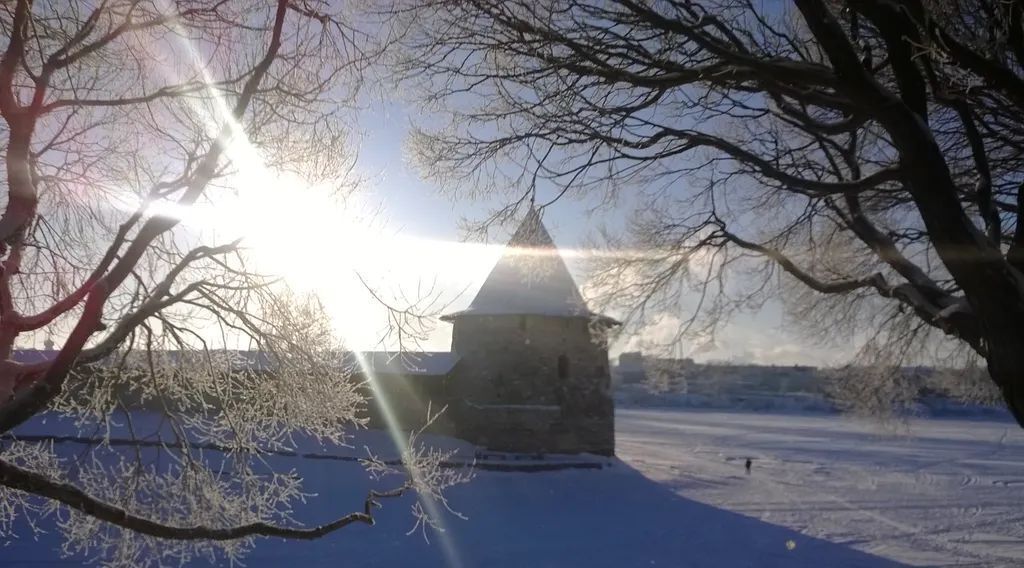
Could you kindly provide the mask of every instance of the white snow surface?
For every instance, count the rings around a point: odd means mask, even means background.
[[[703,411],[634,409],[617,412],[617,450],[620,458],[678,495],[881,557],[916,566],[1024,566],[1024,431],[1010,421],[922,419],[896,429],[833,415],[768,414]],[[752,459],[751,475],[744,474],[743,461]]]
[[[608,468],[535,473],[480,471],[472,482],[449,491],[450,504],[469,518],[444,517],[446,533],[410,534],[412,497],[384,502],[376,526],[352,526],[312,543],[262,539],[244,563],[248,566],[414,566],[761,567],[1024,566],[1024,431],[1008,421],[926,419],[912,422],[907,431],[895,432],[832,415],[778,414],[635,408],[617,411],[618,459]],[[284,456],[269,459],[276,468],[295,471],[318,497],[297,508],[299,518],[312,526],[359,508],[371,481],[354,461]],[[24,524],[6,546],[0,546],[0,566],[78,566],[84,559],[59,557],[59,536],[52,531],[34,536]],[[368,432],[350,448],[320,449],[324,454],[359,455],[361,443],[386,444],[384,433]],[[435,439],[438,443],[470,451],[464,443]],[[743,461],[753,460],[752,474],[745,475]],[[55,433],[52,422],[37,429]],[[67,452],[81,447],[67,442]]]

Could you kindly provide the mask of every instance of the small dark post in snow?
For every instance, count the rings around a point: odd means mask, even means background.
[[[749,457],[745,461],[745,466],[746,474],[750,474],[751,473],[752,461]]]

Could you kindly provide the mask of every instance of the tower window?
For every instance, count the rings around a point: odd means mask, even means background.
[[[568,379],[570,372],[569,358],[563,354],[558,356],[558,375],[559,379]]]

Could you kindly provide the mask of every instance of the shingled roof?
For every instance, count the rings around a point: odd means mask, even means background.
[[[618,323],[612,319],[590,311],[564,261],[535,208],[531,208],[509,242],[505,251],[492,270],[474,299],[466,309],[443,316],[442,320],[451,321],[462,316],[487,315],[538,315],[564,317],[596,317],[607,323]]]

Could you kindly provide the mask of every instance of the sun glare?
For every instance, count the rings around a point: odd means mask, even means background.
[[[379,206],[358,193],[338,196],[329,188],[310,185],[296,175],[272,173],[253,152],[233,148],[230,154],[238,169],[228,189],[219,190],[206,201],[184,208],[166,201],[150,205],[151,214],[178,217],[187,230],[206,235],[218,243],[239,238],[247,261],[260,273],[281,277],[298,293],[313,293],[322,301],[339,335],[351,348],[377,348],[387,319],[384,309],[366,288],[368,284],[380,298],[407,301],[429,292],[440,295],[441,303],[456,300],[462,291],[478,288],[503,247],[423,238],[403,233]]]

